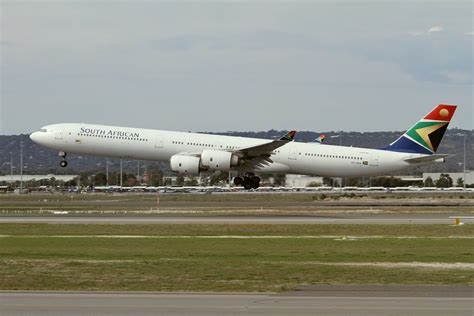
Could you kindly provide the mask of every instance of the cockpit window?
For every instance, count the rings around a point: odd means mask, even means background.
[[[47,131],[47,130],[43,128],[39,130],[41,131],[39,132],[46,133]]]

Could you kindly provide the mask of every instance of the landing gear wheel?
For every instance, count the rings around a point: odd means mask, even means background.
[[[60,167],[64,168],[67,167],[67,163],[68,164],[66,160],[62,160],[61,162],[60,160]]]
[[[260,178],[255,176],[251,178],[251,186],[254,190],[255,189],[259,188],[260,182]]]
[[[244,189],[249,190],[252,188],[252,182],[250,177],[244,177],[243,182]]]
[[[239,186],[241,186],[243,183],[243,179],[240,177],[235,177],[234,180],[234,185]]]

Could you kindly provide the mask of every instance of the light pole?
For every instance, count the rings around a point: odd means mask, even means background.
[[[137,182],[139,186],[140,184],[140,162],[141,161],[137,160]]]
[[[463,189],[465,192],[466,188],[466,137],[467,133],[465,131],[464,136],[464,145],[463,162]]]
[[[122,190],[123,182],[123,160],[124,159],[120,158],[120,190]]]
[[[22,194],[23,190],[23,142],[22,135],[20,135],[20,194]]]
[[[110,185],[109,184],[109,167],[108,169],[109,161],[107,157],[106,159],[106,186]]]
[[[13,154],[14,153],[10,152],[11,159],[10,163],[11,175],[11,182],[13,185]]]

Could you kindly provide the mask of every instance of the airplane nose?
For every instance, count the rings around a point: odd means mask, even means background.
[[[30,134],[30,136],[29,136],[32,141],[36,143],[40,142],[39,141],[39,132],[32,132],[34,133]]]

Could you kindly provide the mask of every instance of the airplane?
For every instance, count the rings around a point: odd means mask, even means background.
[[[436,162],[444,162],[449,155],[435,154],[456,109],[456,105],[440,104],[396,140],[384,148],[374,149],[329,145],[317,146],[311,143],[294,142],[296,131],[291,131],[280,138],[273,140],[184,132],[167,131],[80,123],[64,123],[45,126],[29,136],[37,144],[59,151],[61,168],[67,166],[66,153],[82,154],[142,160],[152,160],[169,162],[172,171],[184,175],[198,175],[202,172],[226,171],[235,176],[233,181],[235,185],[242,186],[246,189],[257,189],[261,183],[257,174],[272,173],[297,174],[330,177],[357,177],[389,174],[413,166]]]

